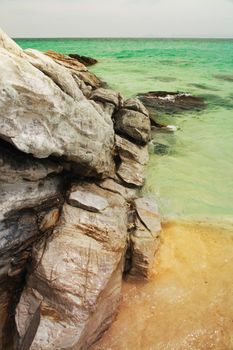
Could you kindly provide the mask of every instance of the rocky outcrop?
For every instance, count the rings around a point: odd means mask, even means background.
[[[35,295],[39,296],[40,307],[38,311],[40,322],[31,349],[76,349],[87,348],[98,334],[104,331],[111,324],[120,295],[120,290],[123,267],[123,258],[126,245],[127,233],[127,210],[126,201],[119,195],[102,189],[96,185],[78,184],[72,187],[70,195],[79,190],[87,192],[95,198],[92,205],[97,207],[101,197],[108,205],[98,213],[94,213],[92,209],[74,207],[67,204],[64,205],[59,225],[58,225],[51,241],[40,243],[33,255],[35,269],[27,281],[27,287],[22,294],[17,313],[17,325],[21,338],[21,344],[27,344],[34,331],[34,324],[30,321]],[[26,323],[29,327],[21,327]],[[25,321],[25,311],[28,315]],[[22,317],[22,308],[24,312]]]
[[[170,114],[184,112],[184,111],[201,110],[206,107],[206,105],[203,98],[198,96],[193,96],[187,93],[172,92],[158,91],[153,91],[148,93],[138,94],[138,98],[144,105],[148,110],[152,119],[155,119],[159,112],[170,113]]]
[[[81,63],[85,65],[85,66],[89,66],[97,64],[99,62],[95,59],[87,56],[78,55],[80,54],[69,54],[69,57],[73,58],[77,60]]]
[[[150,138],[150,121],[145,107],[137,100],[131,99],[125,102],[119,93],[102,87],[97,78],[74,58],[51,52],[44,54],[35,50],[23,50],[0,31],[0,184],[0,346],[0,350],[88,349],[110,325],[115,316],[120,295],[123,271],[132,277],[148,279],[157,247],[160,227],[157,211],[149,202],[139,197],[138,190],[144,183],[143,169],[148,159],[148,142]]]
[[[72,72],[73,76],[79,79],[92,88],[96,88],[100,87],[104,85],[104,83],[92,73],[88,71],[85,65],[81,63],[76,59],[69,56],[58,53],[51,50],[50,50],[45,53],[45,54],[53,59],[59,64],[67,68]]]

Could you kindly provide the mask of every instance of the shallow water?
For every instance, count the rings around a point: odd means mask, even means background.
[[[233,262],[233,234],[231,230],[209,225],[194,223],[183,223],[174,222],[163,225],[162,244],[154,266],[154,275],[150,283],[124,283],[122,300],[118,316],[110,329],[104,336],[91,350],[209,350],[233,350],[233,279],[229,277]]]
[[[154,195],[159,204],[163,220],[169,222],[163,225],[162,244],[154,266],[154,274],[150,283],[124,283],[121,305],[117,319],[103,338],[92,350],[233,350],[233,281],[232,276],[233,254],[233,96],[233,40],[165,40],[143,39],[85,39],[79,40],[56,39],[42,40],[19,40],[20,46],[37,48],[41,50],[53,49],[65,53],[76,53],[96,57],[101,62],[91,69],[113,88],[122,92],[125,97],[133,96],[140,92],[156,90],[181,91],[203,96],[209,106],[202,112],[188,112],[178,115],[160,115],[158,121],[176,125],[179,131],[169,134],[158,132],[153,134],[157,147],[150,146],[151,157],[147,170],[147,177],[144,192]],[[207,222],[201,224],[196,220]],[[185,223],[179,220],[189,220]]]
[[[185,218],[193,219],[200,218],[205,219],[232,220],[233,208],[233,144],[232,140],[233,128],[233,40],[216,40],[124,39],[38,39],[17,40],[22,47],[33,47],[42,50],[52,49],[65,53],[78,53],[95,57],[99,60],[99,64],[90,68],[111,86],[120,91],[127,97],[152,90],[181,91],[204,96],[209,108],[203,111],[173,116],[165,115],[160,116],[160,121],[176,125],[179,129],[175,134],[154,134],[155,141],[161,143],[164,150],[163,154],[152,152],[147,172],[147,181],[145,191],[154,195],[159,203],[160,209],[164,218]]]

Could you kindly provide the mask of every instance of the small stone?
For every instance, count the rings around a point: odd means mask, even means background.
[[[71,190],[71,192],[68,199],[68,203],[73,206],[77,207],[93,212],[99,212],[105,209],[108,205],[108,201],[104,198],[98,195],[88,191],[80,189],[76,189],[78,190]]]

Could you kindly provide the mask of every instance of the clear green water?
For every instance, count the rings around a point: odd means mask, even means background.
[[[16,40],[24,48],[31,47],[43,50],[51,49],[64,53],[76,53],[92,56],[100,60],[98,64],[90,69],[108,83],[111,87],[122,92],[125,97],[133,96],[140,92],[145,92],[154,90],[181,91],[204,96],[208,104],[208,108],[201,112],[188,112],[184,114],[174,116],[162,115],[159,120],[178,126],[179,130],[173,134],[157,133],[153,135],[156,141],[166,146],[166,151],[164,155],[152,153],[147,170],[147,178],[145,190],[157,198],[164,218],[179,217],[184,218],[221,220],[233,222],[233,40],[174,40],[166,39],[162,40],[150,39],[49,39],[33,40]]]

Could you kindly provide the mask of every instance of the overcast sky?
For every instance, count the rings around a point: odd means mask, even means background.
[[[233,37],[233,0],[0,0],[0,27],[13,37],[143,37],[147,36],[166,37]]]

